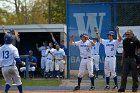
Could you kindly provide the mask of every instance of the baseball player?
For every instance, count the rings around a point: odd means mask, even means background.
[[[118,37],[118,39],[116,40],[113,39],[114,35],[114,32],[112,31],[108,31],[110,32],[106,35],[108,35],[108,39],[101,39],[100,37],[97,29],[95,29],[95,31],[99,41],[103,44],[105,48],[105,52],[106,56],[105,59],[104,68],[106,79],[106,85],[105,90],[109,90],[110,88],[109,81],[110,83],[110,72],[112,77],[113,77],[115,85],[112,89],[118,89],[118,85],[116,71],[115,73],[116,65],[116,55],[117,47],[121,41],[122,39],[119,32],[119,28],[117,27],[116,26],[116,30]]]
[[[31,72],[30,78],[31,78],[35,75],[34,74],[37,64],[37,58],[33,56],[33,51],[31,49],[28,54],[30,55],[26,58],[26,62],[28,62],[28,69],[30,70],[27,70]],[[20,70],[21,72],[26,71],[26,67],[21,67]]]
[[[64,69],[64,65],[66,60],[66,56],[64,50],[60,48],[60,47],[57,43],[56,48],[53,52],[52,54],[54,55],[55,61],[55,65],[56,77],[59,78],[63,78]]]
[[[52,54],[54,50],[53,45],[52,43],[49,43],[49,47],[51,48],[47,49],[45,55],[46,53],[46,58],[47,58],[45,66],[46,66],[45,71],[45,77],[48,78],[48,76],[49,70],[51,75],[50,74],[51,79],[53,77],[54,65],[54,58],[53,54]]]
[[[93,59],[96,72],[96,78],[98,78],[99,66],[99,57],[100,59],[99,53],[100,41],[99,43],[97,38],[93,38],[93,42],[96,44],[92,47],[92,55]]]
[[[45,41],[44,40],[43,45],[44,46],[38,47],[38,44],[36,44],[36,47],[38,51],[41,51],[41,57],[42,55],[41,60],[41,68],[43,72],[44,72],[46,60],[47,60],[46,57],[45,52],[46,54],[46,49],[50,48],[47,46],[47,42]]]
[[[2,69],[2,73],[4,78],[6,82],[5,89],[5,93],[9,93],[8,92],[12,84],[12,81],[13,79],[16,84],[19,91],[19,93],[23,93],[22,86],[21,78],[20,78],[18,70],[16,66],[16,62],[23,64],[26,64],[20,60],[18,50],[15,46],[12,45],[13,39],[14,39],[11,34],[5,34],[4,37],[5,44],[2,46],[1,45],[0,52],[0,60],[1,58],[0,62]]]
[[[91,51],[93,45],[95,45],[95,43],[91,40],[89,40],[89,38],[87,34],[82,34],[81,36],[80,34],[80,39],[82,40],[75,42],[74,43],[74,38],[73,34],[70,40],[70,45],[77,46],[78,46],[80,51],[81,61],[79,69],[78,78],[78,87],[77,85],[74,89],[75,92],[75,90],[79,90],[80,88],[81,81],[85,71],[86,71],[87,68],[88,72],[91,82],[91,86],[89,90],[93,90],[95,89],[94,85],[94,81],[93,68],[92,56]]]
[[[60,48],[64,50],[64,51],[67,56],[67,49],[65,45],[64,44],[64,40],[61,40],[60,44]],[[53,33],[50,33],[55,46],[57,43],[58,45],[58,43],[55,38],[54,39]]]

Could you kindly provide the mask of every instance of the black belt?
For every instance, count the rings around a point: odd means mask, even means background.
[[[41,56],[44,57],[46,56]]]
[[[87,58],[83,58],[83,59],[87,59],[92,57],[88,57]]]
[[[115,57],[113,56],[106,56],[109,57]]]

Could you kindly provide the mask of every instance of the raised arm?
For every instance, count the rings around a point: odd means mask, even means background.
[[[52,32],[50,32],[50,34],[52,38],[53,42],[57,42],[54,37]]]
[[[38,43],[36,43],[36,49],[39,51]]]
[[[100,35],[98,31],[97,27],[94,27],[94,30],[96,34],[96,36],[99,42],[100,42]]]
[[[72,45],[74,45],[74,41],[75,37],[73,34],[70,39],[70,40],[69,44]]]
[[[117,25],[116,30],[118,37],[118,41],[121,42],[122,38],[120,34],[118,26]]]
[[[7,30],[6,32],[5,27],[3,24],[2,29],[5,34],[7,34]]]
[[[19,34],[16,30],[15,32],[15,35],[17,42],[20,42]]]

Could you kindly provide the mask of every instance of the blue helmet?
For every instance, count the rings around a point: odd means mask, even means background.
[[[84,33],[83,32],[80,36],[80,37],[84,36],[88,36],[88,34]]]
[[[14,38],[13,37],[11,34],[5,34],[4,37],[5,44],[11,44],[12,43]]]
[[[115,32],[114,34],[114,31],[110,31],[109,30],[108,35],[110,35],[114,36]]]
[[[12,29],[9,29],[10,33],[14,32],[16,30]]]

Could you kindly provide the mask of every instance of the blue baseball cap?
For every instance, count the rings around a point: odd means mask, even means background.
[[[114,32],[114,31],[109,31],[107,35],[112,35],[113,37],[115,33]]]

